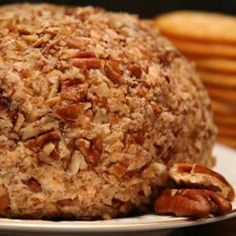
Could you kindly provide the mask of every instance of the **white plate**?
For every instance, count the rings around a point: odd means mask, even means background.
[[[63,221],[59,222],[36,220],[20,220],[4,219],[0,219],[0,232],[17,233],[30,232],[67,233],[76,233],[111,232],[137,231],[152,230],[157,230],[170,229],[189,226],[193,226],[203,224],[220,221],[234,217],[236,217],[236,212],[234,212],[222,217],[217,217],[205,219],[195,220],[190,220],[186,218],[174,217],[167,216],[145,215],[140,217],[136,217],[101,221]],[[221,145],[217,145],[214,150],[214,152],[217,158],[217,165],[215,169],[222,174],[236,187],[236,173],[235,169],[236,163],[236,151]],[[236,209],[236,199],[232,206]]]

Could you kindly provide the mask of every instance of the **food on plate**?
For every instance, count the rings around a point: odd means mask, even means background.
[[[150,205],[154,191],[167,182],[167,168],[178,162],[199,163],[209,166],[213,164],[212,151],[216,130],[212,117],[209,97],[193,67],[165,38],[154,33],[148,24],[134,16],[107,12],[98,8],[63,7],[51,5],[32,5],[25,4],[0,7],[0,55],[0,146],[0,190],[1,196],[0,215],[5,217],[26,218],[44,218],[59,217],[71,219],[85,219],[110,218],[127,215],[133,210]]]
[[[236,43],[236,34],[235,30],[236,24],[236,17],[217,13],[204,12],[190,11],[178,11],[165,14],[157,18],[157,24],[160,29],[160,31],[169,36],[184,39],[200,41],[204,42],[221,43],[227,43],[232,44]]]
[[[177,216],[187,216],[197,218],[206,217],[211,214],[216,215],[224,215],[232,211],[232,206],[231,202],[235,198],[235,193],[233,188],[223,176],[216,172],[206,167],[196,164],[193,165],[189,164],[176,164],[170,168],[169,173],[170,180],[174,181],[172,188],[167,188],[161,191],[154,203],[155,212],[158,214],[173,214]]]
[[[165,14],[157,17],[152,24],[155,30],[161,33],[168,37],[173,44],[185,55],[196,63],[197,70],[211,97],[213,106],[213,110],[215,114],[215,120],[219,130],[218,137],[220,142],[226,138],[227,140],[222,143],[229,144],[234,143],[232,139],[235,134],[235,127],[230,127],[223,122],[219,122],[218,115],[229,117],[236,120],[236,114],[235,110],[236,98],[235,92],[236,84],[236,71],[235,67],[236,49],[236,34],[233,29],[236,25],[236,17],[213,13],[190,11],[179,11]],[[234,147],[236,145],[230,145]]]

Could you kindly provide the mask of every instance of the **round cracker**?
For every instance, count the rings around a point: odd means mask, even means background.
[[[230,126],[234,127],[235,130],[236,128],[236,115],[216,115],[215,114],[214,119],[218,126],[219,125],[220,127],[223,126],[221,127],[226,126]]]
[[[212,99],[216,98],[218,100],[233,104],[235,105],[236,103],[236,89],[217,88],[212,86],[206,86],[210,96]]]
[[[219,142],[228,146],[230,146],[234,148],[236,148],[236,139],[233,138],[229,139],[231,138],[226,138],[218,137],[217,141],[218,139],[218,143]]]
[[[184,54],[189,57],[212,57],[227,58],[227,59],[231,58],[236,59],[236,46],[232,45],[216,44],[217,43],[212,44],[201,42],[196,42],[184,40],[173,38],[170,37],[169,39],[173,44],[176,47]]]
[[[198,68],[201,69],[214,72],[227,73],[232,73],[236,74],[236,61],[234,60],[225,59],[211,58],[197,58],[195,59],[193,58],[191,59],[195,61]],[[234,76],[233,80],[236,81],[236,76]],[[236,82],[235,83],[236,85]]]
[[[235,105],[229,104],[215,100],[216,99],[212,99],[211,103],[212,105],[213,110],[215,114],[215,116],[220,115],[218,114],[225,115],[234,115],[235,117],[236,113],[236,103]]]
[[[236,30],[235,32],[236,24],[236,18],[232,16],[220,14],[200,12],[196,11],[179,11],[165,14],[164,14],[156,18],[156,24],[159,28],[162,33],[168,36],[172,36],[181,38],[201,41],[223,43],[236,43]]]
[[[223,126],[225,127],[220,127],[218,131],[218,135],[221,137],[226,137],[235,138],[236,140],[236,129],[229,126],[230,127]]]
[[[209,72],[198,69],[198,73],[200,76],[203,82],[208,86],[226,87],[227,88],[235,88],[236,90],[236,75],[223,74],[219,73]]]

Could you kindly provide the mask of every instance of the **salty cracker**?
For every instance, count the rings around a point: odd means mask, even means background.
[[[223,74],[219,73],[212,72],[206,71],[201,70],[203,69],[198,69],[198,73],[200,76],[202,80],[206,86],[212,86],[230,88],[235,88],[236,90],[236,75]],[[197,62],[196,63],[197,65]]]
[[[190,57],[211,57],[228,58],[226,59],[232,58],[236,59],[236,45],[226,45],[217,43],[211,44],[202,42],[198,42],[183,40],[169,37],[169,40],[182,52],[186,55]]]
[[[217,58],[190,58],[193,59],[196,63],[197,67],[201,69],[214,72],[227,73],[232,73],[236,74],[236,61],[234,60],[225,59]],[[236,81],[236,77],[235,75],[233,80]],[[236,85],[236,82],[234,82],[235,83]]]
[[[236,129],[231,127],[232,126],[222,126],[224,127],[220,127],[218,131],[218,135],[221,137],[225,137],[228,138],[226,137],[235,138],[236,140]]]
[[[211,98],[213,99],[215,98],[221,101],[222,101],[236,105],[236,90],[234,89],[230,89],[218,88],[210,86],[207,86],[207,89]]]
[[[226,145],[230,146],[234,148],[236,148],[236,139],[234,138],[227,138],[219,137],[217,138],[218,142],[219,142]]]
[[[212,100],[211,102],[213,110],[215,114],[216,117],[218,114],[225,115],[234,115],[235,117],[236,113],[236,104],[232,104],[224,103],[224,102],[213,99]]]
[[[234,127],[235,130],[236,128],[236,115],[216,115],[215,114],[214,119],[217,124],[218,125],[223,127],[226,126],[230,126]]]
[[[236,18],[232,16],[222,14],[210,13],[194,11],[177,11],[165,14],[164,14],[156,18],[156,25],[162,33],[168,36],[172,36],[187,39],[209,42],[226,43],[236,43],[236,30],[235,32],[236,24]]]

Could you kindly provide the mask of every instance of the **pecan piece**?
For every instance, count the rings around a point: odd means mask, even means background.
[[[234,189],[224,177],[218,173],[206,167],[196,164],[193,165],[189,164],[175,164],[170,170],[169,172],[170,176],[174,181],[177,185],[187,186],[192,188],[195,187],[199,187],[207,189],[212,190],[218,191],[222,196],[230,201],[234,200]]]
[[[102,64],[101,60],[100,59],[95,57],[91,57],[91,55],[88,56],[90,57],[84,57],[87,55],[83,55],[83,57],[80,56],[79,58],[75,58],[72,60],[72,64],[76,67],[86,69],[97,69],[101,68]]]
[[[71,174],[74,175],[76,174],[81,170],[79,169],[83,170],[87,168],[87,164],[84,157],[80,151],[76,150],[75,150],[71,158],[71,160],[69,164],[68,168]]]
[[[42,188],[40,183],[33,177],[32,177],[27,180],[22,180],[22,183],[28,186],[29,189],[33,192],[37,193],[42,191]]]
[[[22,136],[22,139],[25,140],[32,139],[30,138],[36,137],[43,133],[45,133],[52,130],[56,127],[57,123],[54,121],[48,121],[50,122],[42,121],[43,122],[35,121],[37,122],[30,123],[24,127],[20,129],[20,132]]]
[[[154,204],[155,212],[158,214],[173,214],[177,216],[186,217],[186,216],[196,218],[206,217],[210,214],[217,215],[224,215],[228,213],[232,210],[232,206],[230,202],[221,196],[217,193],[212,191],[197,189],[186,189],[182,190],[170,189],[165,189],[156,200]]]
[[[59,107],[55,110],[55,113],[61,117],[62,118],[66,120],[76,120],[78,117],[79,111],[79,107],[75,104],[70,104],[72,105],[67,105]]]
[[[86,97],[87,93],[87,89],[88,85],[85,83],[82,82],[84,81],[80,78],[76,78],[74,79],[66,80],[62,82],[61,92],[61,96],[63,99],[75,101],[80,101],[84,99]]]
[[[64,13],[65,15],[72,16],[76,14],[76,8],[72,7],[65,7]]]
[[[137,77],[135,78],[140,79],[142,76],[142,70],[140,66],[136,64],[130,64],[128,67],[129,72],[130,70],[131,76]]]
[[[77,57],[80,58],[96,58],[96,56],[94,52],[88,51],[82,51],[78,53]]]
[[[40,148],[46,144],[50,142],[56,143],[60,140],[60,136],[58,132],[54,131],[44,134],[40,135],[36,140],[36,145],[40,147]]]
[[[78,85],[82,84],[83,82],[84,81],[80,78],[74,78],[72,79],[67,79],[62,82],[62,90],[72,86],[72,87]]]
[[[0,214],[5,212],[9,207],[10,203],[10,199],[8,193],[6,193],[1,196],[0,197]]]
[[[11,106],[11,102],[10,98],[4,96],[0,96],[0,110],[10,110]]]
[[[77,198],[75,199],[66,199],[58,200],[57,202],[60,206],[64,207],[62,206],[75,206],[79,204],[79,200]]]
[[[97,139],[90,141],[83,139],[78,139],[75,143],[76,146],[84,156],[87,163],[94,165],[96,165],[100,159],[100,158],[103,148],[101,139],[97,138]]]
[[[121,70],[119,68],[119,62],[114,60],[109,60],[105,62],[104,70],[106,75],[113,83],[118,84],[121,82]]]
[[[158,53],[158,55],[160,62],[164,67],[168,66],[173,62],[175,58],[181,57],[181,54],[176,50],[171,50],[167,51],[162,51]]]

